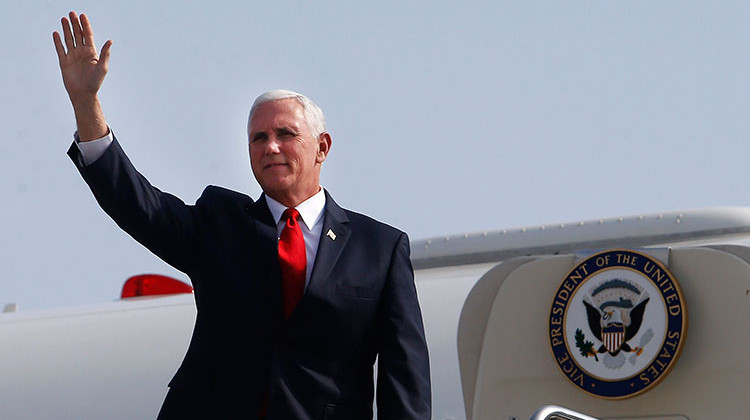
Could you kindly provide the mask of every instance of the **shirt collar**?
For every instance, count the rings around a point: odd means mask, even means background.
[[[299,213],[304,223],[310,231],[322,216],[326,201],[324,190],[321,188],[319,192],[312,196],[295,207]],[[279,224],[282,214],[287,208],[287,207],[265,194],[267,204],[276,224]]]

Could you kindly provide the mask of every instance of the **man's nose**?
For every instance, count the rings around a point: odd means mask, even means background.
[[[273,136],[268,139],[268,140],[266,144],[265,151],[266,154],[278,154],[280,151],[278,139],[274,136]]]

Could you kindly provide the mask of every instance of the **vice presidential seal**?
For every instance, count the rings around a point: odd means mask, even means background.
[[[584,392],[606,399],[624,399],[643,393],[659,383],[673,367],[681,351],[687,328],[687,316],[685,302],[676,280],[662,263],[646,254],[630,250],[608,250],[594,255],[577,264],[566,276],[555,294],[549,317],[549,339],[556,363],[566,378]]]

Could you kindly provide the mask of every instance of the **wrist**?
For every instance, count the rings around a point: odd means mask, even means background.
[[[88,109],[93,109],[99,106],[99,102],[98,97],[95,93],[91,94],[85,93],[87,94],[79,94],[75,95],[73,94],[69,94],[69,97],[75,111],[76,110],[81,109],[81,110]]]
[[[77,98],[74,102],[72,99],[79,137],[81,142],[91,141],[106,136],[109,132],[106,120],[104,116],[103,110],[96,96],[85,98]]]

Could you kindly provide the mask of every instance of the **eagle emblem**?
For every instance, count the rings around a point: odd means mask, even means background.
[[[588,344],[583,340],[584,336],[581,330],[577,331],[577,345],[584,357],[593,356],[598,360],[597,354],[605,354],[609,356],[604,358],[605,366],[612,368],[619,368],[624,362],[624,357],[619,357],[621,352],[634,353],[631,363],[642,353],[644,344],[642,339],[639,346],[632,347],[628,342],[636,336],[641,327],[646,307],[649,301],[649,296],[641,287],[634,283],[623,279],[615,278],[606,281],[593,289],[588,296],[583,297],[583,303],[585,307],[589,328],[593,335],[601,344],[595,351],[592,344]]]

